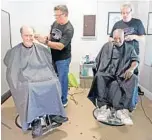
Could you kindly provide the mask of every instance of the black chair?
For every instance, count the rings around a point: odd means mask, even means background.
[[[122,123],[120,119],[116,117],[116,109],[115,111],[112,107],[111,112],[111,114],[107,120],[108,121],[98,121],[101,123],[112,126],[122,126],[126,124]],[[96,107],[93,111],[93,115],[96,120],[97,120],[97,115],[99,111],[100,113],[99,107],[97,105],[97,99],[96,101]],[[94,77],[97,72],[97,68],[95,67],[92,68],[93,73]]]

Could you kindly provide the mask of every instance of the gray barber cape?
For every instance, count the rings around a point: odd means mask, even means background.
[[[6,76],[12,95],[14,101],[18,112],[20,117],[21,122],[23,131],[26,131],[28,128],[30,123],[36,118],[47,114],[52,115],[60,115],[64,117],[66,117],[64,109],[61,100],[61,87],[57,76],[52,65],[52,58],[51,53],[48,49],[41,45],[36,43],[30,48],[27,48],[21,43],[16,46],[8,51],[4,59],[4,62],[7,68]]]
[[[99,107],[106,105],[113,107],[117,110],[118,109],[127,109],[131,111],[133,110],[132,101],[133,94],[134,90],[138,83],[138,79],[136,75],[134,73],[131,78],[127,80],[124,80],[124,74],[126,71],[131,65],[132,61],[136,61],[139,62],[139,59],[137,54],[136,54],[133,46],[129,44],[125,43],[119,48],[115,47],[112,42],[107,42],[109,43],[104,44],[96,59],[96,70],[97,70],[94,78],[92,84],[91,88],[89,92],[88,97],[93,103],[93,104],[98,106]]]

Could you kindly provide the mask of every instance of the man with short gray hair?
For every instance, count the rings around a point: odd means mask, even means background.
[[[71,60],[71,42],[73,37],[74,31],[74,29],[71,23],[68,19],[68,9],[66,5],[59,5],[55,7],[54,6],[55,19],[56,19],[54,23],[52,24],[50,33],[48,37],[49,38],[41,37],[43,36],[38,36],[37,40],[41,43],[43,43],[45,44],[51,49],[52,59],[60,81],[62,89],[62,102],[64,107],[66,107],[68,103],[68,98],[67,100],[68,92],[68,77],[69,67]]]
[[[110,37],[111,42],[113,39],[113,31],[116,29],[123,29],[124,31],[125,37],[125,41],[126,41],[130,44],[132,44],[138,56],[140,51],[139,45],[139,41],[144,41],[145,37],[145,29],[141,20],[139,19],[133,18],[132,16],[132,12],[133,10],[131,4],[127,3],[125,4],[123,4],[120,9],[121,10],[122,20],[119,21],[115,23],[111,32]]]

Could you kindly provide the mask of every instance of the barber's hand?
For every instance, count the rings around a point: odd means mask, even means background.
[[[129,41],[136,40],[136,35],[128,35],[125,37],[125,41]]]
[[[38,33],[36,36],[35,34],[35,39],[39,42],[43,44],[45,44],[47,38],[44,36],[40,36]]]
[[[134,72],[134,70],[130,68],[131,69],[126,70],[125,74],[124,75],[125,80],[126,80],[130,79]]]

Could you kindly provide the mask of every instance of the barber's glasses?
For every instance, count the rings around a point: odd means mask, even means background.
[[[56,17],[60,17],[65,14],[63,14],[63,13],[61,14],[57,14],[53,15]]]
[[[128,15],[133,11],[131,10],[127,12],[121,12],[122,15]]]

